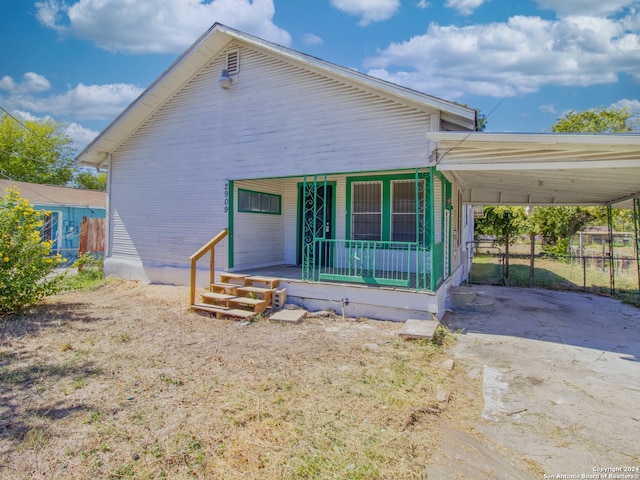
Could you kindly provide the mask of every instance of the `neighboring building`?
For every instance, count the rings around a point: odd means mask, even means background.
[[[69,263],[77,258],[80,244],[80,235],[83,218],[105,218],[106,193],[98,191],[12,181],[0,179],[0,192],[3,196],[8,187],[18,189],[21,197],[27,199],[35,210],[51,212],[45,217],[42,232],[43,239],[52,241],[52,252],[61,254]]]

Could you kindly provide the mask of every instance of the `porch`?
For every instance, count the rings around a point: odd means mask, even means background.
[[[459,239],[458,228],[452,233],[451,223],[455,222],[451,184],[433,168],[361,173],[326,174],[296,177],[234,180],[227,184],[228,239],[220,245],[227,255],[220,255],[216,262],[223,267],[210,274],[210,285],[231,273],[252,276],[277,278],[286,291],[287,301],[309,310],[329,309],[350,316],[404,321],[411,318],[429,318],[444,311],[444,302],[437,293],[448,280],[457,263],[452,262],[451,238]],[[221,294],[227,294],[222,287],[212,286]],[[198,255],[205,255],[209,247],[203,247]]]
[[[303,280],[354,283],[435,291],[447,277],[452,268],[451,243],[452,237],[460,244],[459,216],[454,210],[456,200],[449,181],[431,168],[364,173],[326,174],[310,176],[229,181],[227,188],[229,237],[226,266],[227,271],[243,271],[275,265],[294,265],[302,267],[298,278]]]
[[[275,266],[244,270],[237,272],[253,276],[279,278],[279,288],[286,289],[286,302],[296,305],[309,311],[332,310],[337,314],[352,318],[359,317],[403,322],[409,319],[431,319],[443,309],[446,293],[443,288],[436,292],[406,287],[322,280],[310,281],[302,279],[303,270],[302,266],[288,265]]]
[[[330,310],[340,315],[352,318],[366,318],[404,322],[409,319],[422,319],[429,320],[443,312],[446,298],[446,288],[444,284],[437,292],[385,285],[361,284],[332,281],[310,281],[302,279],[303,266],[282,264],[236,271],[232,275],[220,271],[215,275],[212,286],[229,275],[254,279],[270,279],[271,283],[277,285],[277,289],[286,293],[286,303],[295,305],[309,311]],[[198,291],[197,296],[207,296],[210,289]],[[192,302],[192,308],[198,303]]]

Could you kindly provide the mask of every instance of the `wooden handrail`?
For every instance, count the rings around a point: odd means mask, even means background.
[[[210,284],[214,283],[215,277],[215,270],[214,266],[215,256],[215,246],[228,235],[228,229],[224,229],[217,235],[192,255],[190,257],[191,270],[190,283],[190,305],[195,305],[196,275],[196,265],[198,260],[207,253],[210,252],[210,277],[209,282]]]

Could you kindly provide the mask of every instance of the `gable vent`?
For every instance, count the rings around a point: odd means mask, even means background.
[[[226,69],[229,75],[233,75],[238,74],[239,70],[239,50],[234,50],[226,54]]]

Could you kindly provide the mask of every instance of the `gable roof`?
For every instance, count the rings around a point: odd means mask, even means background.
[[[52,207],[56,206],[61,207],[73,207],[98,208],[104,209],[106,205],[106,193],[100,191],[58,186],[38,184],[0,179],[0,194],[4,194],[6,189],[12,187],[17,188],[20,192],[20,196],[28,200],[33,205]]]
[[[293,50],[216,23],[206,32],[188,49],[135,100],[119,115],[78,155],[78,161],[86,165],[99,166],[105,162],[108,154],[116,149],[147,119],[195,75],[225,49],[231,41],[235,40],[278,56],[291,62],[301,64],[324,75],[371,90],[388,97],[394,97],[399,101],[442,112],[442,120],[463,125],[469,130],[475,127],[476,111],[464,106],[403,87],[361,73]]]
[[[630,134],[524,134],[469,132],[428,132],[427,138],[438,143],[432,162],[438,170],[449,171],[460,181],[464,190],[463,203],[481,205],[550,205],[613,206],[623,208],[632,208],[632,199],[640,196],[640,135]]]

